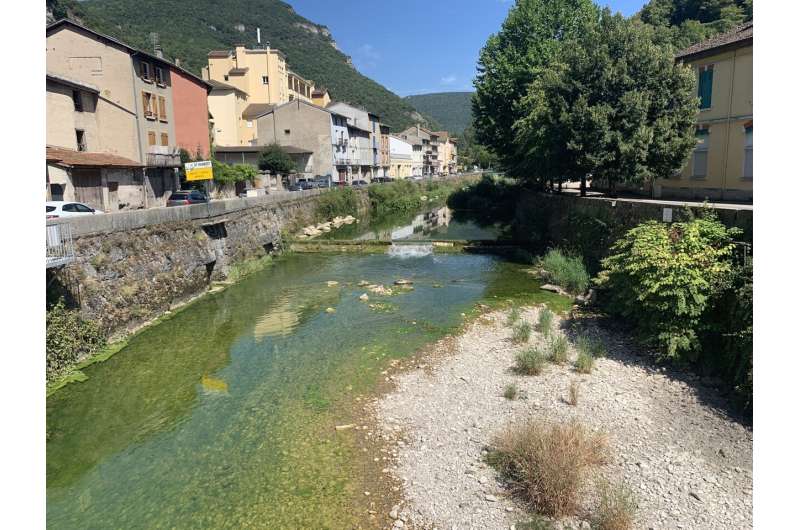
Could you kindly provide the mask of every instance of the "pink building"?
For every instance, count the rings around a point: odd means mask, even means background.
[[[187,150],[194,158],[198,153],[204,158],[210,157],[209,116],[207,95],[211,88],[210,84],[178,67],[171,67],[172,95],[175,129],[176,145]]]

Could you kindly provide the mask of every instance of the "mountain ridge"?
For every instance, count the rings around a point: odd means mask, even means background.
[[[458,136],[472,124],[471,98],[473,91],[453,91],[451,92],[440,92],[407,96],[403,98],[410,103],[421,114],[429,116],[449,132]]]

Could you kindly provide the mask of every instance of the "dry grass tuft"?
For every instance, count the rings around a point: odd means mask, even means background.
[[[509,429],[496,439],[495,449],[490,455],[489,461],[504,474],[512,489],[534,512],[554,517],[574,515],[578,507],[578,497],[585,484],[587,473],[590,469],[604,463],[606,459],[607,445],[604,437],[588,430],[577,422],[564,425],[551,425],[534,422]]]
[[[634,527],[634,523],[636,508],[635,500],[631,491],[623,484],[611,485],[613,484],[604,483],[599,487],[600,501],[592,526],[598,530],[629,530]]]
[[[510,311],[507,317],[507,322],[506,320],[508,326],[512,326],[518,322],[521,318],[521,312],[518,307],[513,307]]]
[[[540,332],[545,338],[550,336],[553,330],[554,313],[550,309],[545,307],[539,312],[538,319],[536,327],[536,331]]]
[[[569,386],[568,399],[568,403],[572,406],[577,406],[579,399],[579,385],[577,381],[572,381]]]
[[[589,374],[592,372],[594,364],[594,359],[591,354],[583,351],[580,351],[576,360],[575,365],[575,370],[579,373],[585,374]]]

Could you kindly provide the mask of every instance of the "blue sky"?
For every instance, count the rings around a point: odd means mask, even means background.
[[[474,76],[477,57],[488,36],[499,29],[514,0],[287,0],[299,14],[316,23],[328,26],[340,49],[351,57],[358,70],[401,96],[422,93],[472,90],[471,80]],[[596,3],[607,6],[626,15],[634,14],[646,0],[597,0]]]

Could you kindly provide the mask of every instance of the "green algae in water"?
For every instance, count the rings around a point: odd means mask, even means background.
[[[464,322],[461,316],[479,301],[523,293],[527,300],[549,297],[518,267],[481,255],[436,255],[407,259],[376,255],[297,255],[277,260],[271,269],[256,273],[219,294],[202,299],[170,319],[133,337],[125,348],[107,361],[84,368],[89,380],[63,388],[47,399],[47,525],[54,528],[244,528],[347,528],[371,523],[358,518],[363,491],[365,460],[375,457],[360,450],[352,433],[334,431],[334,425],[360,421],[352,417],[354,397],[371,391],[390,359],[404,357]],[[375,311],[358,301],[360,278],[388,284],[401,277],[414,279],[416,290],[391,300],[396,309],[390,312]],[[340,281],[339,289],[326,288],[326,280]],[[337,308],[334,314],[324,313],[327,307]]]

